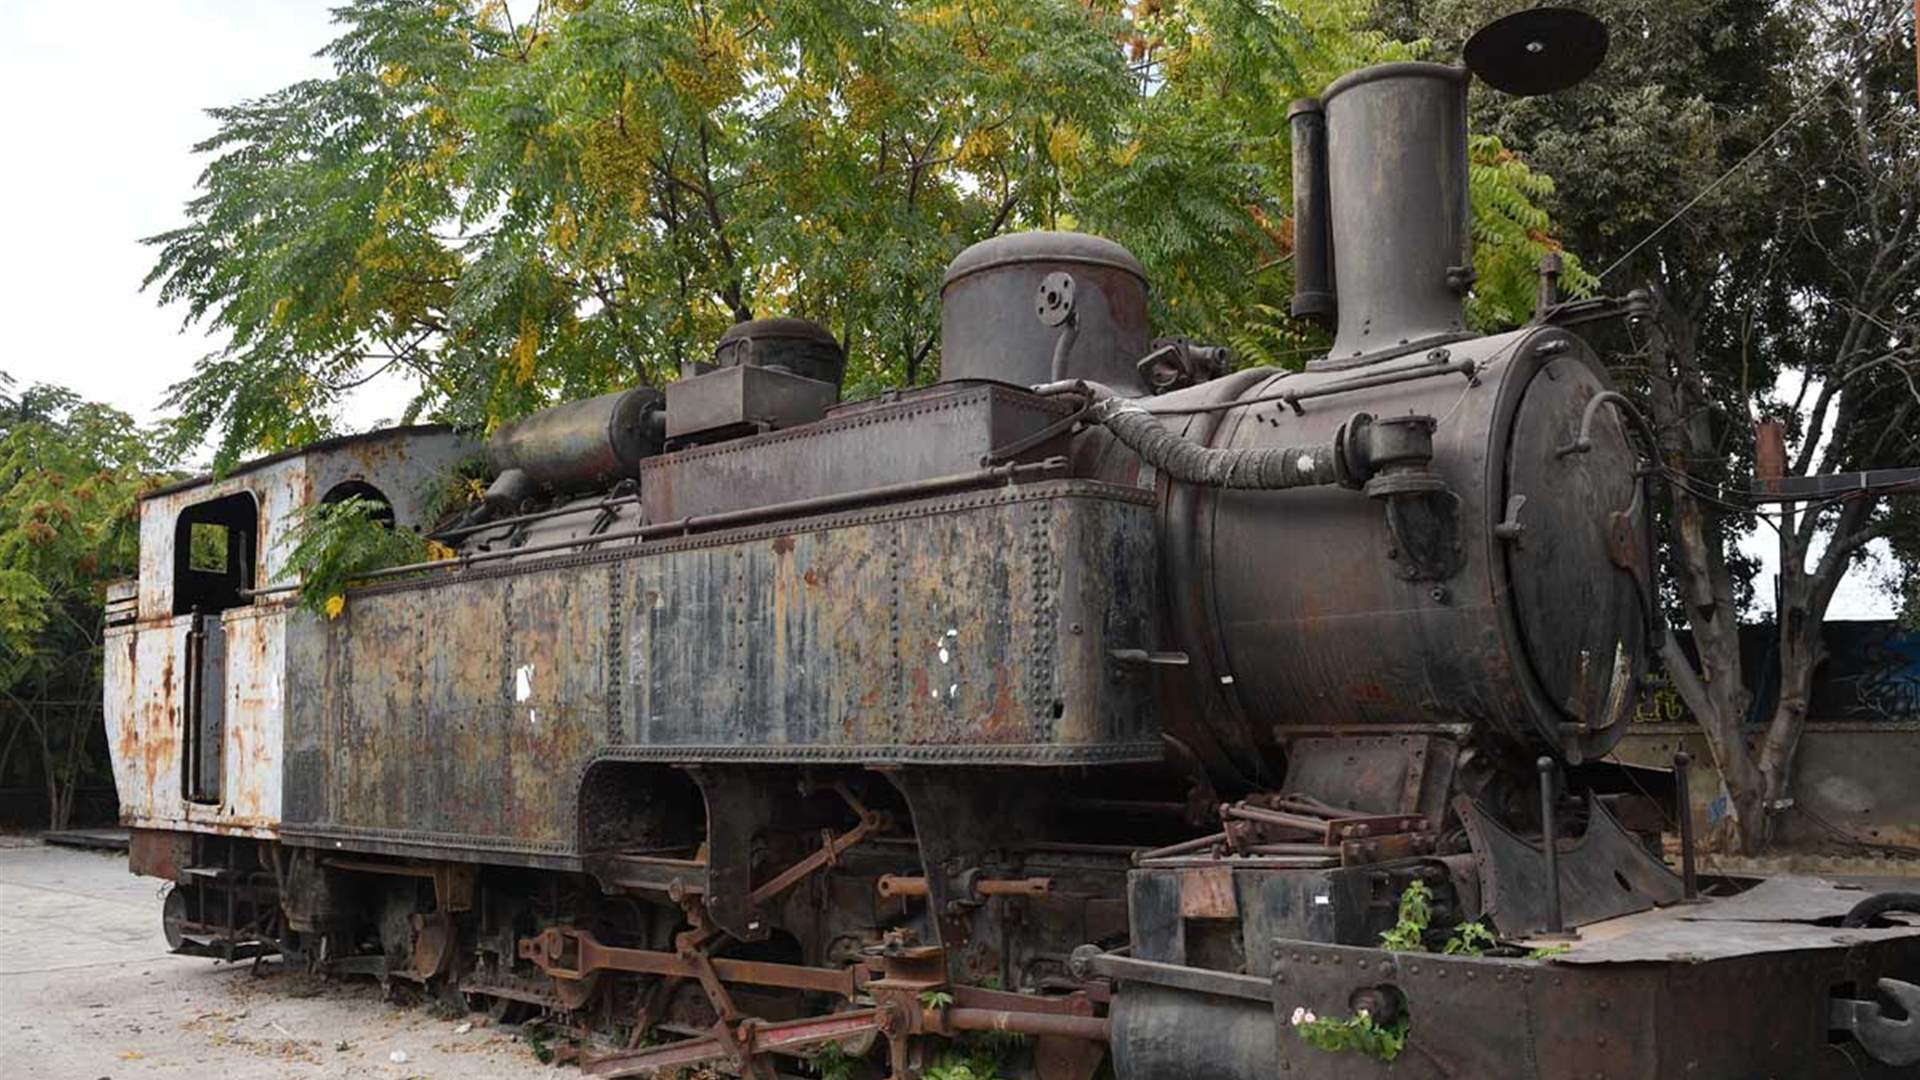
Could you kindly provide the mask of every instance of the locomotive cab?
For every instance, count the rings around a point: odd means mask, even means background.
[[[280,827],[286,750],[287,624],[292,615],[291,591],[273,586],[285,580],[288,535],[304,506],[353,495],[379,495],[392,509],[395,527],[425,529],[429,485],[462,454],[460,439],[444,428],[421,427],[336,439],[242,465],[224,476],[189,479],[146,493],[139,506],[140,578],[116,589],[109,606],[105,668],[106,724],[123,822],[131,827],[133,870],[179,880],[189,868],[224,862],[227,840],[276,838]]]

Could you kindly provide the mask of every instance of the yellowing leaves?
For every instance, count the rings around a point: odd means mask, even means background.
[[[1070,122],[1063,121],[1055,124],[1049,134],[1047,148],[1050,159],[1057,165],[1065,165],[1076,159],[1084,144],[1085,138],[1079,128]]]
[[[745,41],[733,27],[713,25],[700,37],[698,59],[670,59],[664,66],[667,82],[678,92],[710,110],[740,93],[744,86],[744,72],[746,65]]]
[[[847,83],[844,90],[844,97],[855,118],[871,117],[889,108],[898,99],[893,85],[887,80],[871,72],[863,72]]]
[[[580,180],[589,193],[610,203],[625,205],[629,214],[636,216],[644,212],[648,199],[648,185],[653,159],[660,151],[660,138],[658,130],[623,112],[599,121],[588,129],[582,138],[579,160]]]
[[[546,234],[549,243],[558,251],[563,254],[571,251],[577,239],[579,228],[577,215],[569,204],[563,200],[555,204],[551,212],[551,220]]]
[[[955,155],[955,164],[964,169],[977,168],[1000,158],[1008,150],[1009,140],[1003,127],[974,129],[964,137]]]
[[[346,597],[342,594],[332,594],[324,601],[324,613],[328,619],[335,619],[344,611],[346,604]]]
[[[535,374],[540,340],[540,326],[530,318],[523,318],[518,336],[510,352],[508,366],[518,386],[526,386],[532,383]]]

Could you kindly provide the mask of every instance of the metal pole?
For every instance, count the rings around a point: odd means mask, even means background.
[[[1691,808],[1689,767],[1690,755],[1683,750],[1674,754],[1673,762],[1681,853],[1681,871],[1684,899],[1696,900],[1698,896],[1695,857],[1695,841]]]
[[[1541,805],[1542,838],[1547,880],[1547,924],[1541,937],[1565,936],[1558,862],[1554,805],[1554,761],[1551,757],[1543,756],[1537,759]]]

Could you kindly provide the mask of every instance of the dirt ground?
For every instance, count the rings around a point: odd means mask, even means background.
[[[299,974],[253,974],[248,963],[231,966],[168,954],[160,929],[160,882],[128,874],[125,856],[40,846],[0,846],[0,1075],[57,1080],[119,1080],[136,1077],[175,1077],[202,1080],[332,1077],[569,1080],[577,1070],[539,1065],[527,1045],[473,1017],[442,1018],[427,1008],[386,1003],[372,980],[325,982]]]

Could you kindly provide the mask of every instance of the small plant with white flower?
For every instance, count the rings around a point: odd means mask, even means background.
[[[1358,1009],[1352,1018],[1319,1018],[1310,1010],[1296,1006],[1291,1016],[1291,1026],[1296,1035],[1308,1045],[1327,1052],[1354,1051],[1390,1064],[1404,1049],[1408,1026],[1404,1019],[1385,1025],[1377,1024],[1366,1008]]]

